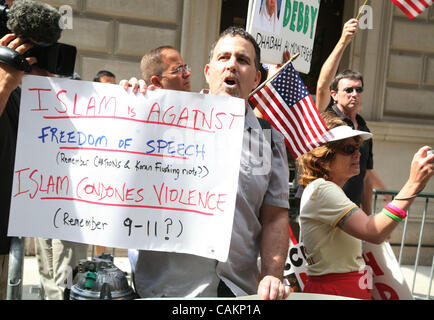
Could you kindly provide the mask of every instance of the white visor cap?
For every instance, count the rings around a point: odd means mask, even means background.
[[[352,129],[349,125],[344,125],[337,127],[333,128],[328,131],[330,137],[328,140],[329,142],[342,140],[354,137],[359,136],[363,139],[361,140],[367,140],[373,137],[372,133]]]

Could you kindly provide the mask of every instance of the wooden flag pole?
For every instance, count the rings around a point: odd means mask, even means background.
[[[358,20],[359,20],[359,18],[361,14],[363,11],[363,10],[367,4],[368,0],[365,0],[365,1],[358,14],[355,19]]]
[[[272,77],[268,79],[258,86],[255,90],[250,93],[249,98],[255,94],[260,90],[266,85],[273,80],[279,75],[279,73],[283,71],[289,64],[290,63],[299,57],[300,53],[297,53],[292,57],[283,65],[277,71]]]

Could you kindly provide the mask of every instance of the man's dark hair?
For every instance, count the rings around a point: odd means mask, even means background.
[[[93,80],[95,82],[100,82],[100,79],[105,76],[107,77],[111,77],[115,78],[115,75],[111,72],[106,70],[103,70],[99,71],[96,75]]]
[[[220,39],[221,39],[229,35],[233,37],[238,36],[252,43],[253,46],[255,51],[255,66],[257,71],[259,71],[261,67],[261,62],[260,64],[261,57],[260,48],[259,46],[251,34],[244,30],[243,28],[237,27],[232,26],[223,31],[219,36],[216,41],[212,44],[209,58],[210,62],[213,56],[215,47]]]
[[[360,80],[362,83],[362,88],[364,85],[364,83],[362,74],[358,72],[350,70],[345,70],[337,75],[334,79],[330,86],[330,90],[337,91],[338,91],[338,87],[339,81],[343,79]]]

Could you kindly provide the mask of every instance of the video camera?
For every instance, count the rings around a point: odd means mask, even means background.
[[[32,68],[25,59],[27,57],[37,57],[37,66],[54,74],[65,76],[72,76],[74,72],[75,63],[77,51],[76,47],[69,45],[56,42],[49,44],[39,44],[32,42],[34,46],[23,55],[7,47],[0,47],[0,61],[13,67],[19,70],[30,72]],[[5,4],[5,0],[0,0],[0,38],[9,33],[15,33],[7,28],[7,24],[9,17],[8,17],[10,10]]]

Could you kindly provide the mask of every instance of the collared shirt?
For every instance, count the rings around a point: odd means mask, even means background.
[[[340,229],[338,225],[344,216],[359,209],[355,204],[346,197],[343,191],[339,186],[332,182],[319,178],[309,184],[304,190],[300,205],[300,231],[303,236],[303,241],[309,263],[307,267],[307,274],[311,276],[316,276],[333,273],[345,273],[358,271],[365,265],[362,255],[362,241],[348,234]]]
[[[258,27],[263,30],[272,33],[276,34],[280,32],[279,21],[277,17],[277,10],[271,15],[270,16],[268,12],[265,3],[264,3],[263,7],[260,12],[259,15],[259,23]]]
[[[363,192],[364,182],[364,178],[367,170],[373,170],[373,150],[372,138],[364,142],[360,149],[361,156],[360,157],[360,174],[351,178],[347,181],[343,187],[343,190],[350,200],[360,207]],[[344,114],[340,110],[336,104],[330,107],[334,112],[350,126],[354,129],[354,125],[352,121]],[[360,115],[356,115],[356,119],[358,126],[357,130],[368,132],[370,131],[364,119]]]
[[[258,271],[257,262],[261,237],[260,208],[265,204],[285,208],[289,207],[289,191],[288,187],[289,173],[285,144],[282,135],[273,129],[271,136],[274,142],[272,157],[268,156],[271,152],[270,144],[263,135],[262,129],[251,108],[249,106],[246,112],[237,196],[233,227],[228,260],[223,262],[188,254],[158,252],[140,250],[137,263],[135,267],[135,283],[138,294],[142,297],[216,297],[218,284],[221,279],[232,291],[236,295],[249,295],[257,293],[258,277]],[[264,148],[257,147],[258,140]]]

